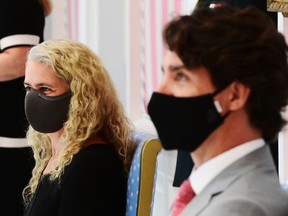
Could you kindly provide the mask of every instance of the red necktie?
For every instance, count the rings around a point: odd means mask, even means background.
[[[195,192],[194,192],[188,179],[184,180],[180,187],[176,198],[173,207],[171,216],[179,216],[181,212],[184,208],[191,200],[195,195]]]

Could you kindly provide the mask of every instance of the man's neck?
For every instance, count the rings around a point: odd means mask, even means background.
[[[237,146],[252,140],[256,139],[261,138],[260,132],[251,126],[247,118],[240,113],[231,113],[225,120],[225,122],[218,128],[202,143],[200,147],[193,152],[191,154],[196,167],[200,166],[207,161],[216,156]]]

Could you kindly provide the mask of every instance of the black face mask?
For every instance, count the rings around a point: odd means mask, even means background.
[[[44,133],[52,133],[57,131],[61,129],[68,116],[69,107],[71,96],[71,91],[64,94],[57,96],[49,97],[51,96],[46,96],[40,93],[33,89],[25,96],[25,113],[28,121],[34,130]]]
[[[218,92],[195,97],[180,98],[154,92],[148,105],[148,114],[150,115],[151,119],[155,126],[164,149],[170,150],[175,149],[183,150],[191,152],[195,151],[211,133],[223,123],[225,117],[222,117],[218,111],[213,98]]]

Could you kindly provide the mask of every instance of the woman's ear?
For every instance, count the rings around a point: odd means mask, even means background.
[[[228,87],[229,89],[229,100],[230,104],[229,107],[230,111],[238,110],[239,109],[243,108],[246,104],[247,101],[250,94],[250,88],[239,82],[235,81]]]

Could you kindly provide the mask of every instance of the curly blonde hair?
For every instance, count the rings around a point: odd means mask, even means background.
[[[64,39],[46,41],[32,48],[28,55],[27,61],[35,61],[46,65],[52,68],[56,76],[63,80],[67,85],[72,93],[68,115],[68,119],[64,124],[64,130],[61,136],[60,141],[61,150],[58,158],[58,166],[50,174],[50,180],[59,179],[65,168],[71,161],[74,155],[82,149],[91,138],[104,137],[108,142],[114,146],[123,162],[127,171],[130,165],[133,148],[133,142],[131,138],[132,124],[126,116],[123,108],[117,96],[116,91],[108,73],[95,53],[82,43]],[[27,135],[28,143],[32,146],[36,163],[32,173],[32,177],[29,182],[28,186],[24,189],[23,194],[24,200],[26,204],[30,201],[35,191],[43,171],[52,155],[50,138],[45,134],[36,131],[30,126]]]

